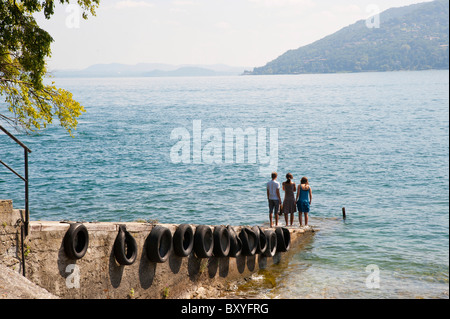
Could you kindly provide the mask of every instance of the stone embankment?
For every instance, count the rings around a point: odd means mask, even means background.
[[[163,243],[164,237],[158,237],[161,242],[154,253],[157,257],[151,257],[149,239],[158,228],[170,231],[169,237],[173,238],[180,225],[170,224],[159,225],[143,222],[129,222],[123,223],[105,222],[83,223],[86,238],[79,235],[73,240],[74,254],[69,253],[65,244],[72,222],[38,221],[30,221],[28,235],[21,241],[21,219],[24,211],[12,208],[12,201],[0,199],[0,265],[0,298],[71,298],[80,299],[113,298],[117,299],[132,298],[202,298],[221,297],[220,292],[228,289],[233,283],[273,264],[279,263],[288,253],[277,251],[273,256],[241,254],[236,257],[219,257],[217,252],[212,256],[201,258],[199,253],[190,252],[185,258],[170,249],[164,258],[160,256],[166,248]],[[288,230],[290,237],[290,244],[292,248],[313,233],[313,229],[292,228]],[[122,238],[123,257],[119,257],[117,241]],[[240,237],[243,230],[250,227],[232,227]],[[200,225],[189,225],[195,234]],[[84,246],[84,251],[77,250],[79,245]],[[215,230],[215,226],[206,226],[207,229]],[[21,275],[25,265],[25,278]],[[205,241],[209,235],[204,235]]]

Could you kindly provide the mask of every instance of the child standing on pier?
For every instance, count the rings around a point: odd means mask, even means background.
[[[273,227],[272,217],[273,211],[275,214],[275,225],[278,226],[278,215],[279,207],[281,203],[280,190],[280,183],[276,181],[277,177],[277,173],[273,172],[271,176],[272,180],[267,183],[267,197],[269,205],[269,213],[270,227]]]
[[[308,181],[307,177],[302,177],[300,184],[297,190],[297,197],[296,195],[297,203],[297,207],[299,214],[299,219],[300,227],[302,227],[302,213],[304,213],[305,217],[305,226],[308,226],[308,214],[310,210],[310,208],[312,197],[312,191]]]
[[[294,225],[293,224],[294,216],[296,209],[295,197],[296,185],[293,181],[292,182],[293,176],[291,173],[287,173],[289,174],[286,174],[286,181],[282,183],[283,187],[282,186],[284,192],[285,190],[285,196],[283,204],[283,212],[285,216],[286,227],[287,226],[289,225],[288,220],[289,215],[290,217],[290,226]]]

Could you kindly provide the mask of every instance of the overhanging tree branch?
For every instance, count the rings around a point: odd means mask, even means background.
[[[84,107],[74,100],[71,92],[55,87],[53,83],[47,86],[43,82],[43,78],[47,73],[45,59],[51,55],[50,45],[54,41],[49,34],[38,26],[33,16],[35,12],[43,12],[47,20],[53,15],[55,3],[66,4],[75,2],[83,9],[83,18],[87,19],[88,15],[95,15],[95,10],[99,4],[100,0],[1,0],[0,5],[0,94],[8,105],[8,109],[12,116],[0,114],[0,119],[14,126],[23,128],[27,132],[38,130],[47,126],[54,118],[58,119],[60,124],[71,134],[78,124],[77,119],[84,111]]]

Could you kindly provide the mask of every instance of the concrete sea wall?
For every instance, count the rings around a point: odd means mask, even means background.
[[[145,250],[146,240],[152,230],[156,225],[148,223],[132,222],[121,223],[107,222],[83,223],[89,234],[89,244],[85,255],[80,259],[72,259],[67,256],[64,247],[64,237],[70,226],[69,222],[41,221],[30,221],[28,234],[23,241],[23,253],[22,246],[20,221],[24,212],[12,208],[12,201],[0,199],[0,263],[21,274],[25,263],[25,275],[28,280],[58,297],[79,299],[112,298],[122,299],[127,298],[188,298],[203,297],[198,293],[200,288],[218,286],[220,290],[227,289],[229,283],[247,276],[280,261],[285,253],[277,252],[272,258],[259,255],[250,256],[198,258],[193,252],[186,257],[179,257],[172,251],[164,263],[151,262],[148,258]],[[135,262],[130,265],[119,265],[114,254],[114,243],[122,224],[135,240],[137,245],[137,254]],[[290,229],[292,246],[312,232],[298,229]],[[173,235],[178,225],[170,224],[160,225],[169,229]],[[242,227],[234,227],[238,233]],[[198,225],[191,225],[194,231]],[[22,254],[25,260],[23,265]]]

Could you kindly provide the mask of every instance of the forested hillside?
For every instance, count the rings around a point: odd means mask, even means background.
[[[290,50],[264,66],[255,68],[250,74],[284,74],[317,73],[408,70],[449,69],[449,0],[437,0],[432,2],[422,3],[399,8],[393,8],[380,13],[380,19],[379,28],[368,28],[365,20],[361,20],[328,36],[309,45],[294,50]]]

